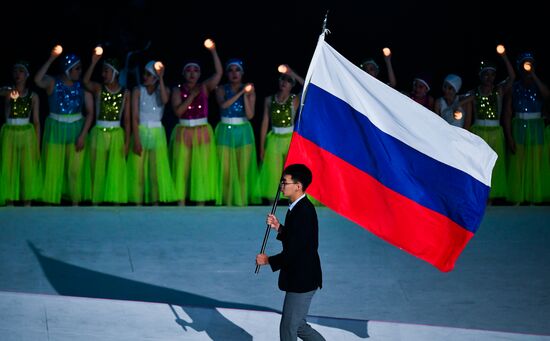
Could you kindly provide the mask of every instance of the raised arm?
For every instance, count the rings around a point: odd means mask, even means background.
[[[62,50],[61,46],[57,45],[51,51],[50,55],[48,59],[41,67],[36,73],[34,77],[35,84],[39,87],[46,90],[47,95],[52,95],[55,83],[54,78],[46,74],[51,65],[56,58],[61,54]]]
[[[299,75],[291,68],[286,64],[285,63],[286,68],[286,72],[284,72],[292,77],[302,86],[304,85],[304,79]]]
[[[386,66],[388,74],[388,84],[393,88],[395,88],[397,84],[396,78],[392,64],[391,59],[391,52],[389,48],[385,48],[384,51],[384,59]]]
[[[102,56],[95,53],[94,53],[91,58],[91,62],[83,77],[83,83],[86,89],[96,95],[101,91],[101,84],[98,83],[91,80],[92,75],[96,65]]]
[[[215,69],[215,73],[210,77],[204,81],[204,86],[205,84],[208,93],[214,90],[218,85],[223,75],[223,69],[222,64],[217,52],[216,47],[213,42],[212,45],[208,48],[212,55]]]
[[[169,102],[170,98],[170,90],[166,86],[164,80],[165,67],[161,62],[158,69],[159,70],[155,69],[159,78],[159,89],[161,102],[164,106],[165,105]]]
[[[516,77],[516,74],[514,68],[508,58],[506,52],[504,52],[500,53],[506,68],[508,77],[500,83],[498,87],[501,87],[503,92],[505,92],[512,87],[512,85]]]

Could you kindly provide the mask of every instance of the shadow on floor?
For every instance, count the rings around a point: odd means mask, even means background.
[[[269,307],[222,301],[199,295],[127,279],[91,270],[71,264],[43,255],[41,250],[31,242],[26,241],[38,260],[47,279],[58,294],[68,296],[120,300],[137,301],[169,304],[175,317],[175,321],[185,330],[190,327],[199,332],[204,331],[214,340],[223,340],[229,337],[233,340],[252,340],[252,336],[218,312],[215,308],[222,308],[272,312],[281,313]],[[368,337],[365,321],[361,320],[349,320],[320,317],[312,317],[311,322],[330,327],[346,330],[364,338]],[[191,324],[182,320],[175,311],[174,306],[179,306],[192,320]]]

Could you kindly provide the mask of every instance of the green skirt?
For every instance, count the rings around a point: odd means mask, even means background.
[[[128,202],[139,204],[146,203],[171,202],[177,201],[174,189],[174,184],[170,169],[166,136],[164,127],[159,127],[149,128],[140,124],[139,129],[139,134],[142,147],[142,152],[140,156],[133,151],[134,143],[132,138],[131,143],[128,153],[127,164],[128,188]]]
[[[471,132],[479,136],[495,151],[498,156],[492,173],[490,194],[489,195],[489,199],[498,198],[506,198],[508,195],[508,189],[505,156],[506,158],[506,152],[504,134],[501,126],[492,127],[475,125],[475,123],[471,128]]]
[[[216,151],[216,147],[212,127],[208,124],[200,126],[189,127],[178,124],[173,129],[170,140],[171,169],[174,180],[176,197],[181,203],[187,200],[198,203],[203,203],[209,201],[215,201],[218,189],[218,165]]]
[[[273,132],[269,132],[266,137],[265,152],[261,167],[259,179],[259,188],[261,197],[270,201],[273,201],[277,192],[284,166],[290,143],[292,137],[292,133],[284,134],[274,134]]]
[[[219,162],[218,185],[218,190],[216,200],[216,204],[220,205],[237,206],[245,206],[249,204],[261,204],[261,199],[259,191],[257,158],[256,149],[253,131],[250,122],[246,122],[242,124],[227,124],[220,122],[217,126],[215,132],[217,147],[217,153]]]
[[[63,198],[72,202],[76,203],[91,199],[91,175],[87,153],[87,146],[82,150],[77,152],[75,146],[76,141],[82,129],[84,122],[84,118],[72,123],[60,122],[48,117],[46,121],[45,125],[42,149],[42,157],[44,177],[42,191],[42,201],[48,203],[59,204]]]
[[[120,127],[112,128],[105,128],[94,126],[90,133],[90,158],[92,174],[92,201],[94,204],[103,203],[126,203],[128,199],[127,190],[127,181],[126,158],[124,148],[125,131]]]
[[[41,192],[42,178],[40,155],[35,128],[32,124],[18,125],[12,125],[4,124],[0,130],[0,202],[2,205],[6,201],[24,201],[39,200]]]
[[[538,203],[544,202],[546,198],[550,180],[550,166],[548,148],[548,142],[545,138],[544,120],[542,118],[526,120],[517,118],[514,118],[512,122],[512,135],[514,139],[516,147],[515,153],[510,153],[508,160],[508,185],[509,189],[508,200],[517,203],[525,202]]]

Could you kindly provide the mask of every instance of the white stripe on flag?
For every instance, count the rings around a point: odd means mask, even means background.
[[[490,187],[492,170],[496,161],[497,155],[487,144],[484,140],[464,129],[452,126],[436,114],[406,96],[374,78],[354,65],[325,42],[322,35],[313,57],[306,79],[305,90],[310,82],[339,98],[364,115],[381,130],[431,158],[463,171]]]

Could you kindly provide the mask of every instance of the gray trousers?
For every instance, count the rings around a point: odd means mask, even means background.
[[[300,293],[286,292],[280,326],[280,341],[296,341],[298,336],[303,340],[310,341],[325,341],[322,335],[315,330],[307,323],[305,319],[309,309],[311,301],[316,291],[316,290],[304,293]]]

